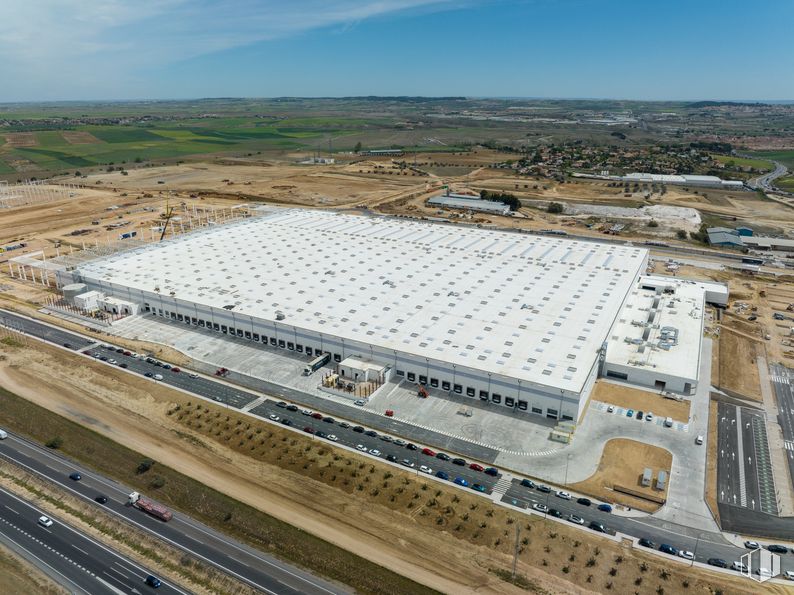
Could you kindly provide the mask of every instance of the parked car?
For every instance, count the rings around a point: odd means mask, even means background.
[[[495,477],[499,475],[499,470],[493,467],[489,467],[484,470],[484,473],[490,476],[494,476]]]
[[[668,544],[661,544],[659,547],[659,551],[675,556],[679,555],[678,554],[678,549]]]
[[[645,420],[651,422],[649,421],[653,421],[654,417],[653,413],[652,412],[648,412],[645,416]]]
[[[588,525],[590,529],[603,533],[606,533],[607,531],[605,527],[602,523],[595,521],[593,521]]]
[[[419,468],[419,470],[420,472],[428,474],[432,474],[433,472],[432,468],[429,467],[425,465],[421,465]]]
[[[564,491],[557,491],[555,495],[559,498],[566,500],[571,500],[571,495],[568,493]]]
[[[451,457],[445,453],[441,452],[440,452],[435,455],[437,459],[445,461],[450,461]]]
[[[320,413],[315,412],[311,414],[311,416],[312,418],[320,420],[323,418],[323,415]]]
[[[310,434],[314,434],[314,429],[309,426],[305,426],[303,429],[303,431]],[[365,448],[364,450],[366,450]]]
[[[483,493],[487,491],[487,488],[481,484],[477,483],[476,483],[471,486],[473,490],[480,492],[484,492]]]
[[[579,525],[584,525],[584,521],[585,522],[583,518],[579,516],[574,514],[569,514],[568,519],[569,521]]]
[[[335,423],[335,422],[334,418],[330,417],[323,417],[322,421],[326,423]]]
[[[381,453],[378,449],[373,448],[368,451],[371,455],[378,457],[382,454]]]
[[[599,504],[597,508],[598,510],[603,512],[610,513],[612,512],[612,506],[608,504]]]
[[[581,505],[590,507],[592,503],[590,499],[583,497],[579,497],[581,498],[577,498],[576,502]]]
[[[610,405],[609,405],[607,409],[608,414],[609,413],[613,413],[614,411],[614,406]]]
[[[788,570],[784,571],[783,570],[782,576],[788,580],[790,580],[794,581],[794,571]]]
[[[484,467],[476,463],[471,463],[469,466],[470,469],[481,472],[484,471]]]
[[[640,538],[638,542],[639,545],[644,547],[651,548],[655,548],[655,543],[652,541],[646,538]]]
[[[392,454],[388,454],[386,457],[386,459],[390,462],[397,462],[397,460],[398,460],[396,456]]]
[[[642,411],[638,411],[635,416],[636,419],[638,420],[642,420],[644,416],[644,412]]]
[[[457,477],[454,479],[454,483],[460,485],[464,487],[468,487],[469,486],[469,482],[465,479],[461,477]]]
[[[422,450],[422,454],[429,456],[436,456],[436,453],[432,450],[428,448],[423,448]]]
[[[378,435],[376,431],[372,430],[368,430],[364,432],[364,434],[370,437],[377,437]]]
[[[787,547],[782,545],[776,544],[771,544],[767,546],[767,550],[774,553],[781,554],[785,554],[789,551]]]
[[[315,436],[318,438],[326,438],[327,434],[324,432],[320,430],[318,430],[315,432]]]
[[[466,461],[464,459],[460,458],[453,458],[451,462],[456,465],[460,466],[464,466],[466,465]]]
[[[748,540],[744,542],[744,547],[748,549],[754,549],[752,550],[758,549],[761,547],[759,543],[755,541]]]
[[[418,449],[418,448],[415,444],[409,443],[407,444],[406,445],[406,449],[413,451],[419,450]]]
[[[338,437],[336,435],[332,434],[331,434],[327,436],[327,438],[329,441],[336,442],[338,441]]]
[[[402,465],[410,468],[414,468],[416,466],[415,465],[411,460],[407,459],[403,459],[401,462]]]
[[[443,471],[438,471],[435,476],[444,480],[449,480],[449,476],[446,472],[442,470]]]
[[[291,411],[293,412],[298,411],[298,407],[296,405],[292,404],[291,404],[286,407],[286,410]]]
[[[359,406],[363,406],[365,405],[365,401],[360,399],[354,401],[354,405]]]
[[[544,504],[537,503],[532,505],[532,508],[537,511],[547,513],[549,509],[548,508],[545,504]]]
[[[548,513],[549,515],[554,517],[557,518],[561,518],[563,517],[562,513],[558,510],[553,508],[551,508]]]
[[[695,440],[695,442],[697,445],[701,445],[704,443],[704,439],[702,435],[698,435]]]
[[[269,417],[269,419],[276,422],[280,420],[280,418],[279,416],[274,414],[270,414]]]
[[[728,568],[728,564],[725,560],[718,558],[710,558],[707,560],[707,564],[717,567],[724,568]]]
[[[119,365],[120,368],[126,369],[128,368],[128,364],[121,362]]]
[[[544,493],[549,493],[552,491],[551,488],[545,485],[540,484],[536,486],[537,491]]]
[[[747,567],[743,562],[739,561],[734,561],[731,565],[731,569],[737,571],[744,573],[748,573],[748,569]]]
[[[536,487],[536,484],[532,481],[528,479],[522,479],[520,483],[521,486],[532,489]]]
[[[157,381],[161,381],[163,380],[163,376],[160,374],[154,374],[153,378]]]
[[[634,410],[632,409],[628,409],[626,412],[626,416],[630,418],[634,416]]]
[[[351,427],[349,423],[347,422],[340,422],[339,424],[341,428],[347,429]]]
[[[153,377],[153,373],[148,371],[144,374],[145,376],[146,377],[151,378]]]
[[[680,557],[689,560],[694,560],[694,553],[690,551],[686,550],[679,550],[678,555]]]
[[[356,445],[356,447],[357,451],[365,452],[367,451],[367,447],[361,444]]]
[[[383,441],[388,442],[392,442],[392,440],[393,440],[391,436],[383,434],[384,435],[380,435],[380,439]]]
[[[394,439],[393,442],[396,446],[404,446],[406,445],[406,441],[402,439]]]
[[[363,427],[359,426],[355,426],[354,428],[353,426],[353,431],[357,433],[362,433],[366,430]]]
[[[182,371],[177,367],[172,367],[171,370],[174,373],[179,373]]]

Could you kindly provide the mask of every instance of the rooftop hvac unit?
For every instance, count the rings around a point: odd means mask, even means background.
[[[283,320],[285,319],[285,315],[283,312],[279,311],[277,311],[276,314],[276,320]]]

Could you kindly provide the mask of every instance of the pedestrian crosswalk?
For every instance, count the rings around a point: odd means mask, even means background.
[[[790,380],[788,376],[772,375],[771,376],[772,381],[777,383],[790,385]]]
[[[506,474],[500,476],[497,482],[494,486],[492,492],[504,495],[512,485],[512,477]]]
[[[784,444],[785,448],[790,451],[794,451],[794,441],[786,440],[785,439]]]

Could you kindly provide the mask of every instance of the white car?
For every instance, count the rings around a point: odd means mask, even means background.
[[[114,365],[118,364],[118,361],[114,359],[110,359],[109,358],[108,363]]]
[[[154,379],[158,381],[162,381],[163,380],[163,376],[160,374],[155,374],[153,377]]]
[[[794,571],[788,570],[787,570],[783,572],[783,577],[789,580],[790,580],[794,581]]]
[[[578,516],[579,515],[570,514],[568,518],[569,521],[579,525],[584,525],[584,520],[583,518]]]
[[[269,419],[276,422],[280,420],[279,416],[275,415],[276,414],[271,414],[269,417]]]
[[[556,496],[562,499],[567,500],[571,500],[571,495],[568,493],[564,491],[556,491]]]
[[[759,543],[755,541],[749,541],[749,540],[744,542],[744,546],[745,548],[753,550],[760,549],[761,547]]]
[[[738,571],[745,573],[748,571],[746,565],[744,564],[740,561],[734,561],[731,566],[732,571],[733,570]]]
[[[702,445],[704,441],[704,437],[702,435],[698,435],[696,438],[695,443],[698,445]]]
[[[373,448],[368,451],[371,455],[378,457],[382,454],[381,453],[378,449]]]
[[[336,435],[332,434],[330,435],[328,435],[327,438],[329,441],[336,442],[338,441],[338,437]]]
[[[649,421],[653,421],[654,417],[654,416],[652,412],[648,412],[645,417],[645,420],[651,422]]]
[[[401,462],[402,465],[409,468],[414,468],[415,466],[415,464],[411,461],[408,459],[403,459]]]
[[[312,414],[312,411],[307,409],[302,409],[301,412],[302,415],[308,416]]]
[[[693,560],[694,558],[694,553],[690,551],[686,550],[681,550],[678,552],[678,556],[685,559],[689,560]]]
[[[405,440],[401,439],[395,439],[394,442],[395,445],[400,446],[404,446],[407,444]]]
[[[537,511],[546,513],[549,509],[548,508],[545,504],[541,504],[535,503],[537,504],[533,504],[532,508]]]
[[[433,472],[432,468],[429,467],[425,465],[421,465],[419,469],[422,472],[428,474],[432,474]]]
[[[358,444],[356,447],[357,450],[362,452],[366,452],[367,451],[367,447],[361,444]]]
[[[193,379],[197,379],[198,378],[198,374],[194,373],[190,373],[192,374],[189,374],[189,378]]]
[[[46,516],[40,516],[37,523],[45,527],[49,527],[53,525],[53,520]]]
[[[608,414],[609,413],[613,413],[614,411],[614,406],[610,405],[609,405],[607,409]]]

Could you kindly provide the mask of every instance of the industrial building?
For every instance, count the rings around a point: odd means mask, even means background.
[[[276,210],[261,216],[208,228],[98,259],[58,273],[60,284],[82,283],[89,290],[114,298],[113,305],[120,309],[131,303],[145,313],[313,357],[328,352],[336,364],[353,357],[360,369],[371,369],[367,362],[381,365],[383,380],[402,379],[465,398],[486,400],[504,407],[555,419],[578,420],[599,370],[603,348],[626,300],[630,297],[648,263],[648,249],[397,219],[353,216],[324,211]]]
[[[428,205],[446,208],[459,209],[490,213],[500,215],[509,215],[511,211],[509,206],[501,202],[495,201],[482,200],[479,197],[452,193],[448,193],[430,198],[427,202]]]
[[[681,175],[657,174],[634,172],[620,177],[620,180],[625,183],[636,183],[681,185],[701,187],[716,188],[728,190],[740,190],[744,189],[744,182],[737,180],[724,180],[715,176],[685,174]]]

